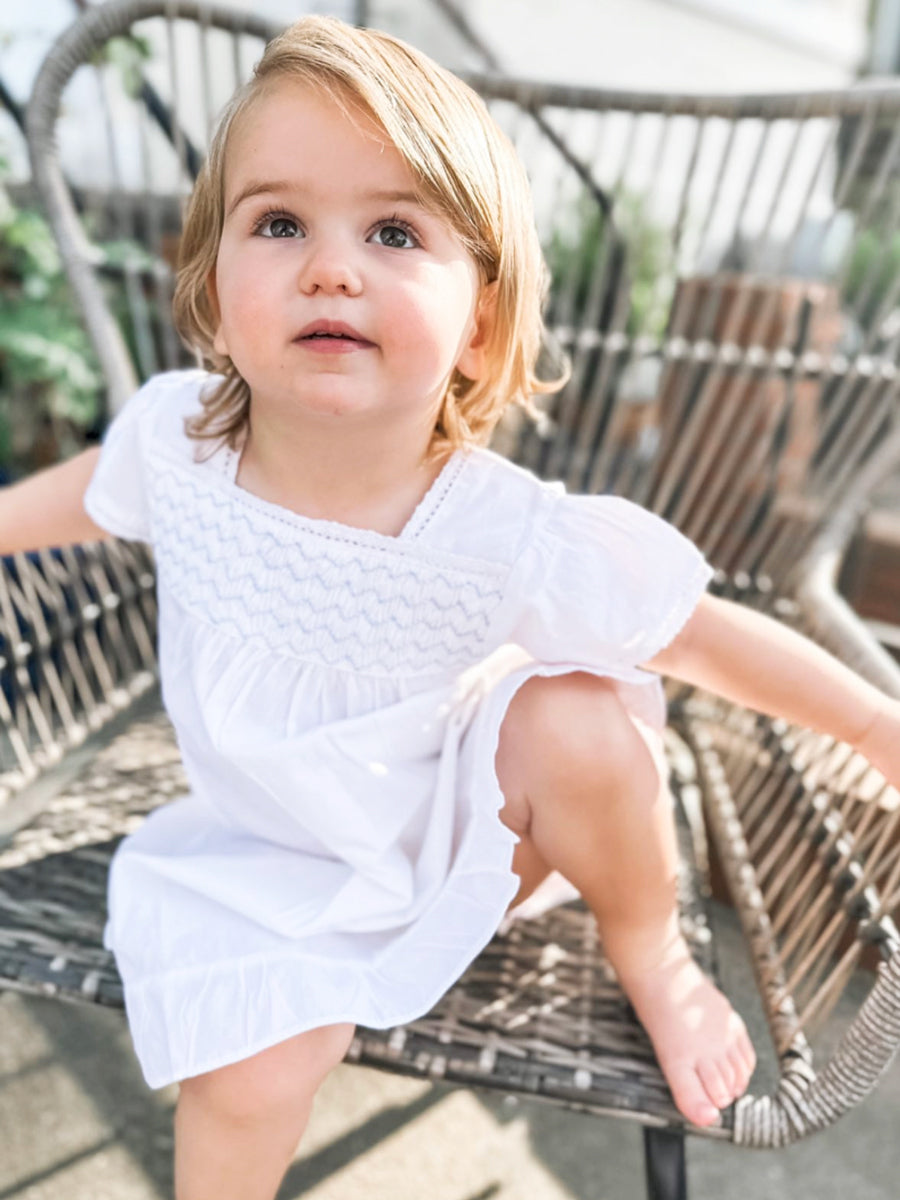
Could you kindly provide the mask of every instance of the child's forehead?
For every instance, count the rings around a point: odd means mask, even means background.
[[[402,153],[370,109],[349,91],[317,86],[303,80],[288,78],[267,83],[237,115],[229,132],[224,159],[224,185],[232,208],[236,191],[316,190],[317,184],[339,186],[343,192],[389,201],[414,203],[431,210],[442,207],[427,182]]]
[[[257,142],[273,127],[289,129],[296,134],[314,137],[319,132],[326,138],[341,137],[368,142],[380,152],[390,151],[400,154],[387,131],[367,104],[347,88],[326,84],[316,84],[302,77],[282,76],[265,82],[248,100],[233,122],[228,142],[249,135]]]
[[[298,80],[287,79],[269,85],[251,98],[234,119],[227,138],[226,167],[254,158],[274,157],[287,163],[302,162],[305,148],[327,162],[334,147],[350,143],[360,165],[381,166],[387,172],[412,173],[409,165],[384,128],[360,100]]]

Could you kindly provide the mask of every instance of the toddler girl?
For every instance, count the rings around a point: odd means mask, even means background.
[[[175,308],[179,331],[209,367],[153,377],[115,419],[102,446],[11,489],[0,522],[3,551],[114,535],[151,542],[158,566],[162,687],[192,791],[157,811],[120,846],[111,867],[106,945],[116,953],[136,1052],[150,1088],[178,1081],[175,1173],[178,1200],[271,1200],[293,1155],[321,1080],[345,1055],[356,1024],[386,1028],[427,1013],[505,920],[554,868],[580,892],[595,915],[610,959],[649,1034],[681,1112],[704,1126],[745,1089],[755,1061],[742,1021],[692,961],[676,922],[674,833],[660,750],[661,672],[844,739],[900,783],[899,706],[799,636],[754,613],[704,594],[712,572],[695,547],[664,521],[620,498],[570,495],[485,448],[503,411],[552,386],[536,381],[544,275],[523,167],[478,98],[457,79],[396,39],[309,17],[275,40],[222,119],[187,215]]]

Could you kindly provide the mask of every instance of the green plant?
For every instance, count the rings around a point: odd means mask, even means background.
[[[651,217],[647,197],[626,191],[613,198],[613,220],[609,220],[592,195],[583,191],[555,229],[545,250],[556,294],[569,294],[576,314],[582,312],[598,277],[602,278],[606,295],[600,297],[599,326],[605,328],[612,315],[613,293],[624,286],[630,295],[625,331],[632,336],[643,335],[661,339],[664,332],[675,281],[675,270],[669,232]]]
[[[900,232],[885,236],[873,229],[864,229],[857,236],[853,244],[847,269],[845,288],[845,303],[851,308],[858,309],[856,316],[862,329],[868,332],[877,318],[888,296],[892,295],[895,309],[900,303]]]
[[[132,96],[138,96],[143,83],[143,65],[152,58],[151,44],[147,38],[132,34],[110,38],[102,49],[93,55],[92,60],[95,66],[110,65],[118,72],[125,91]]]
[[[84,443],[83,432],[95,422],[99,411],[101,379],[96,360],[78,317],[50,230],[37,210],[15,205],[2,181],[7,162],[0,158],[0,467],[13,474],[39,466],[33,443],[41,432],[44,436],[43,458],[48,456],[47,431],[59,454],[70,453]]]

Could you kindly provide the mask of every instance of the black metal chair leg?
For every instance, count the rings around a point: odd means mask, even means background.
[[[683,1134],[667,1129],[645,1127],[643,1131],[648,1200],[687,1200],[687,1191],[685,1157],[685,1139]]]

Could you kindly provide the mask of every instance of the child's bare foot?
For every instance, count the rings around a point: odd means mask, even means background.
[[[755,1054],[741,1017],[695,963],[684,940],[679,935],[648,968],[646,958],[642,970],[617,964],[617,971],[623,987],[652,1042],[660,1064],[680,1112],[698,1127],[715,1124],[720,1111],[744,1093],[755,1065]]]

